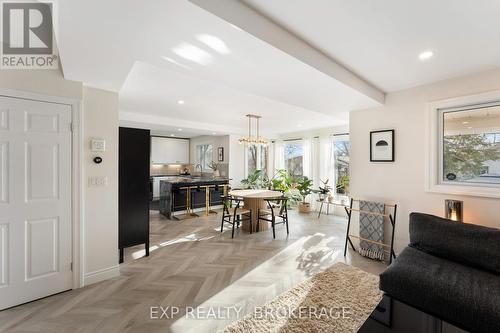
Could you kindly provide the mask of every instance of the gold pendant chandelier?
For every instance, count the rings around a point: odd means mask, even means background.
[[[248,114],[246,116],[248,119],[248,136],[241,137],[239,140],[240,145],[241,144],[248,144],[263,145],[267,145],[268,141],[261,137],[260,138],[259,125],[259,121],[261,117],[261,116],[256,115]],[[256,122],[256,135],[252,137],[252,120]]]

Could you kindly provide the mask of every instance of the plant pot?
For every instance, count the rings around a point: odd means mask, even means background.
[[[299,213],[309,213],[311,210],[310,203],[304,203],[302,202],[298,204],[298,209]]]

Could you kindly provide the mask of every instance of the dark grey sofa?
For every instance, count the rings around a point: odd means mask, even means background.
[[[414,213],[410,214],[410,245],[400,253],[398,257],[380,276],[380,289],[390,296],[422,311],[440,318],[452,324],[472,332],[500,332],[500,230],[476,225],[455,222],[427,214]]]

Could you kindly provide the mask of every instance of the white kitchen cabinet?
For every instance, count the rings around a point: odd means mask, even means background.
[[[153,164],[189,164],[189,146],[190,144],[188,139],[178,139],[161,137],[157,137],[153,136],[151,139],[151,160]]]

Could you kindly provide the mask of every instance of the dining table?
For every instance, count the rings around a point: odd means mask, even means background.
[[[282,197],[283,193],[279,191],[260,189],[245,189],[243,190],[233,190],[228,193],[231,196],[235,198],[242,198],[244,203],[245,208],[251,210],[252,220],[252,232],[256,232],[259,210],[269,208],[267,204],[266,200],[275,199]],[[242,230],[250,232],[250,225],[249,220],[242,220]],[[269,229],[269,223],[265,221],[259,225],[259,231],[264,231]]]

